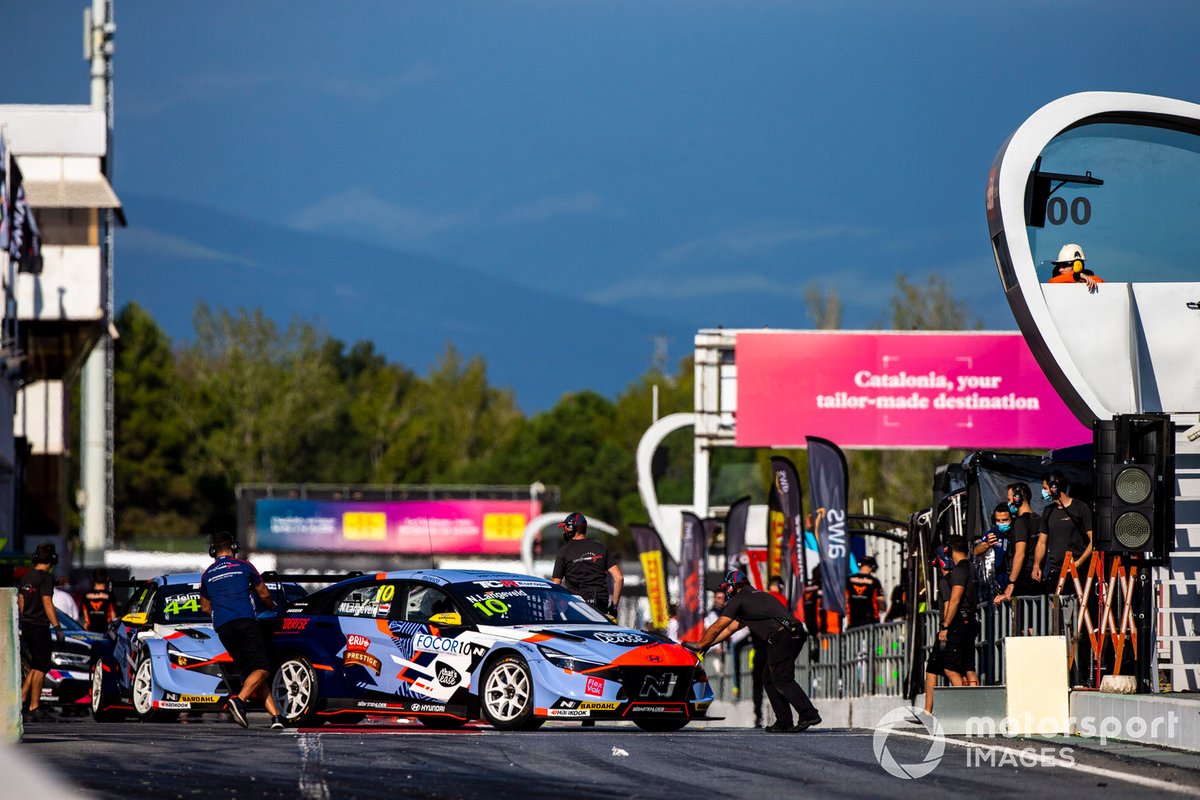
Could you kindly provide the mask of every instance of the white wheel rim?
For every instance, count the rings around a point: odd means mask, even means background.
[[[98,713],[101,709],[101,697],[103,685],[103,666],[98,660],[93,670],[92,685],[91,707],[94,713]]]
[[[277,671],[272,690],[276,702],[280,708],[280,712],[287,720],[296,720],[308,708],[313,694],[312,675],[305,665],[297,661],[287,661]]]
[[[150,660],[146,659],[139,667],[135,676],[133,691],[133,697],[135,709],[139,714],[146,714],[153,710],[153,687]]]
[[[484,700],[492,716],[500,722],[509,722],[514,720],[526,711],[530,694],[529,680],[525,671],[517,663],[509,662],[500,665],[491,672],[486,682],[484,693]]]

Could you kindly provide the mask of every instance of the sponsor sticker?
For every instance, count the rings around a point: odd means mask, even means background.
[[[560,717],[585,718],[590,716],[590,712],[578,709],[547,709],[547,716]]]
[[[585,710],[602,711],[608,711],[615,710],[620,707],[621,702],[608,702],[586,701],[579,703],[578,707]]]
[[[302,631],[306,629],[310,621],[310,618],[304,617],[284,617],[282,624],[282,631]]]
[[[429,682],[422,679],[413,680],[413,687],[419,691],[428,694],[435,694],[438,690],[438,688]]]
[[[585,692],[587,695],[598,696],[602,696],[604,692],[605,683],[604,679],[593,677],[588,677],[586,681]]]
[[[357,634],[348,634],[346,641],[346,648],[343,659],[344,666],[360,665],[378,675],[381,671],[381,660],[370,653],[366,652],[371,643],[370,638]]]
[[[432,704],[414,703],[410,705],[408,710],[419,713],[430,713],[445,712],[447,706],[439,704]]]
[[[389,709],[394,707],[391,704],[373,701],[359,701],[355,706],[359,708],[380,709]]]
[[[187,703],[200,703],[205,704],[221,702],[222,697],[218,695],[185,694],[180,696],[180,701]]]
[[[636,704],[631,706],[628,713],[649,713],[672,714],[682,714],[686,713],[681,706],[673,705],[664,705]]]
[[[649,636],[630,631],[622,632],[615,632],[597,631],[592,634],[596,640],[607,644],[622,645],[640,645],[647,644],[657,641]]]
[[[547,588],[548,584],[544,581],[525,579],[504,579],[502,580],[488,580],[474,581],[473,583],[484,588],[496,589],[509,588]]]
[[[466,644],[457,640],[432,636],[428,634],[419,634],[412,637],[414,649],[424,651],[451,654],[465,654],[471,651],[464,646]]]
[[[186,702],[164,701],[155,701],[152,706],[159,709],[187,709],[191,708],[191,704]]]
[[[437,672],[437,679],[440,684],[445,687],[450,687],[458,685],[461,680],[461,675],[457,670],[445,665],[439,665]]]

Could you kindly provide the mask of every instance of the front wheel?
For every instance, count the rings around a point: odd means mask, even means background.
[[[93,667],[92,673],[90,706],[93,719],[97,722],[101,723],[120,722],[126,717],[124,712],[108,708],[110,698],[103,693],[104,680],[103,675],[104,668],[101,659],[97,659]]]
[[[648,732],[666,733],[679,731],[687,725],[690,720],[684,719],[634,719],[635,724],[641,729]]]
[[[501,657],[490,664],[483,678],[483,689],[481,699],[481,710],[487,721],[498,730],[535,730],[543,724],[544,720],[534,716],[533,679],[525,659],[514,654]]]
[[[283,661],[276,672],[271,687],[272,695],[286,724],[293,727],[312,724],[317,721],[316,708],[318,697],[318,685],[316,673],[310,663],[303,656],[291,656]]]
[[[142,657],[135,670],[132,692],[134,710],[137,717],[144,722],[166,722],[175,721],[178,717],[178,712],[170,712],[155,709],[153,705],[154,685],[154,678],[151,657]]]

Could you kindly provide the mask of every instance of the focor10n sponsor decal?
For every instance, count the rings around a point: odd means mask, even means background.
[[[371,643],[370,638],[356,634],[348,634],[344,656],[344,666],[359,665],[364,667],[379,675],[381,671],[381,660],[367,651]]]
[[[487,652],[487,648],[480,645],[476,645],[458,640],[433,636],[428,634],[417,634],[412,637],[414,650],[456,655],[480,656]]]

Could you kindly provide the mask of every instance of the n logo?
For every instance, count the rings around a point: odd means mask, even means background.
[[[648,698],[652,697],[667,698],[671,696],[679,677],[671,672],[659,675],[647,675],[640,692],[641,698]]]

